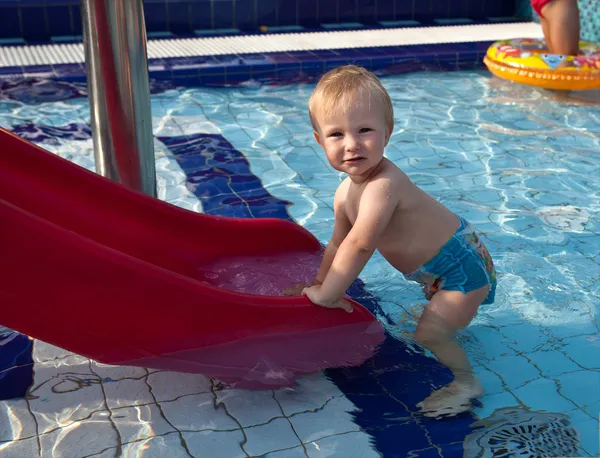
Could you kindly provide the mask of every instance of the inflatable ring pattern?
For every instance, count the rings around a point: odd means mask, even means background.
[[[547,89],[572,90],[583,90],[600,88],[600,45],[584,42],[580,42],[580,54],[576,56],[566,56],[547,53],[547,48],[543,40],[520,38],[522,39],[504,40],[496,42],[489,47],[483,62],[493,74],[501,78]]]

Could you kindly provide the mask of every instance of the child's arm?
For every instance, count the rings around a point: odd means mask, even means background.
[[[334,259],[340,245],[352,228],[352,226],[347,216],[345,208],[345,198],[348,188],[347,183],[343,183],[336,192],[334,199],[334,228],[332,236],[325,250],[321,264],[315,279],[312,285],[321,285],[325,279]]]
[[[389,222],[396,207],[397,200],[391,180],[385,177],[381,177],[368,184],[364,190],[360,200],[357,219],[354,224],[333,255],[333,259],[324,279],[322,285],[309,287],[303,291],[313,303],[326,307],[340,306],[340,300],[350,285],[358,276],[375,250],[379,239]],[[320,269],[319,274],[325,271]]]

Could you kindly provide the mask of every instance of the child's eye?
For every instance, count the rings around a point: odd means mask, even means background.
[[[368,132],[374,130],[370,128],[361,128],[360,131],[360,133],[363,133]]]
[[[335,132],[328,135],[331,137],[338,137],[342,136],[342,133],[340,132]]]

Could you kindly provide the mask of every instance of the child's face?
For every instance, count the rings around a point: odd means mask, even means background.
[[[359,93],[350,98],[347,110],[338,109],[328,116],[323,116],[323,111],[315,113],[315,120],[319,130],[314,133],[316,139],[323,148],[329,162],[335,169],[346,173],[351,177],[367,176],[382,160],[385,147],[389,139],[390,127],[386,125],[383,111],[380,106],[379,102],[370,98],[368,93],[364,94]]]

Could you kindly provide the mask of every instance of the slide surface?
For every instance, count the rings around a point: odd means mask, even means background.
[[[311,272],[296,273],[284,263],[291,259],[319,259],[320,244],[308,231],[289,221],[277,219],[244,219],[217,217],[188,211],[133,191],[82,168],[0,128],[0,238],[2,258],[0,265],[0,324],[30,336],[107,364],[129,365],[205,374],[249,389],[290,385],[297,375],[327,368],[360,364],[370,357],[384,338],[383,327],[368,310],[354,302],[354,314],[316,307],[304,297],[285,297],[238,291],[233,287],[240,276],[251,277],[259,259],[277,275],[279,290],[310,278]]]

